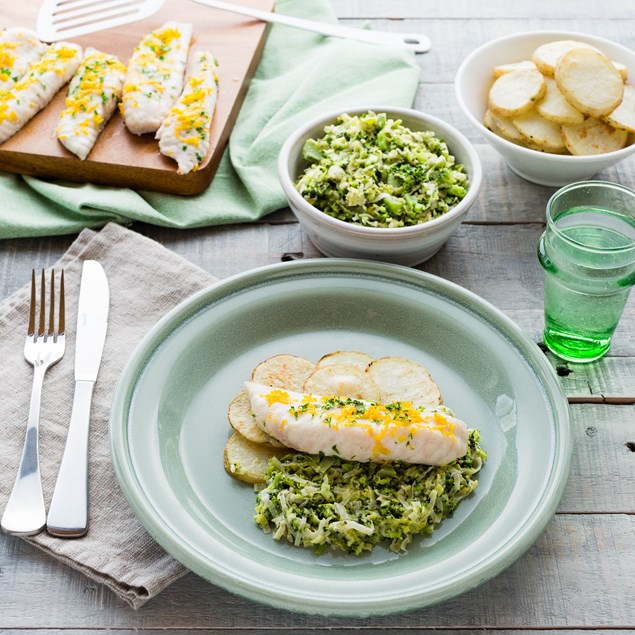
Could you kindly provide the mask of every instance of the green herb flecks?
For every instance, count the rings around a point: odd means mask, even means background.
[[[441,216],[459,203],[467,195],[468,179],[463,166],[457,163],[449,151],[446,143],[430,131],[413,131],[402,124],[401,120],[388,118],[386,114],[369,112],[359,116],[341,115],[335,125],[325,126],[323,138],[306,140],[302,155],[310,163],[295,184],[297,190],[308,202],[333,217],[355,224],[377,227],[398,227],[416,225]]]
[[[330,548],[359,555],[373,549],[375,545],[385,541],[394,552],[404,551],[416,534],[429,534],[454,511],[459,503],[476,489],[478,482],[475,477],[487,456],[480,446],[480,433],[476,430],[470,430],[467,454],[443,467],[437,467],[396,462],[388,463],[347,461],[334,456],[295,454],[270,460],[265,483],[257,493],[255,521],[264,531],[273,533],[275,540],[284,539],[296,546],[314,548],[319,554]]]

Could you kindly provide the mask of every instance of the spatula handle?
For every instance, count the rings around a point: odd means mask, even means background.
[[[192,0],[198,3],[221,10],[241,14],[267,22],[281,24],[315,32],[330,36],[352,39],[360,41],[411,50],[417,53],[424,53],[430,50],[431,46],[430,38],[422,34],[384,32],[345,27],[338,24],[332,24],[303,19],[276,13],[263,11],[217,0]]]

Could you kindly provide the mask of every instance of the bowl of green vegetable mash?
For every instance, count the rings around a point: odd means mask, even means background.
[[[281,149],[278,165],[279,179],[292,209],[309,238],[319,251],[328,256],[381,260],[409,266],[418,264],[433,256],[442,246],[461,222],[478,196],[482,179],[482,170],[478,156],[469,141],[453,127],[435,117],[410,109],[376,107],[328,114],[309,122],[291,135]]]

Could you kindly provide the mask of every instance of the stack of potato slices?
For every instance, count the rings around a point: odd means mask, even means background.
[[[294,391],[389,403],[396,401],[409,401],[418,405],[437,406],[444,403],[439,389],[427,370],[418,364],[402,357],[384,357],[376,359],[365,353],[354,351],[338,351],[324,356],[316,363],[295,355],[283,354],[273,356],[260,363],[252,372],[250,380],[267,386]],[[270,458],[283,456],[291,451],[269,436],[257,425],[252,414],[249,400],[245,392],[241,391],[230,403],[228,411],[229,422],[234,431],[227,443],[224,452],[224,466],[229,475],[248,483],[262,483]]]
[[[537,151],[560,154],[583,155],[603,154],[621,149],[630,143],[635,132],[635,87],[627,83],[627,70],[625,66],[608,58],[603,52],[588,44],[572,40],[559,40],[542,45],[535,50],[531,59],[494,67],[494,81],[488,94],[488,108],[484,117],[484,125],[497,135],[509,141]]]

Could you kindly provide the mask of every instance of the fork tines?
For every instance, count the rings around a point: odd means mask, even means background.
[[[65,309],[64,270],[61,271],[59,284],[60,284],[58,316],[58,328],[55,330],[55,270],[51,269],[50,282],[50,291],[49,308],[48,329],[46,329],[46,285],[45,270],[42,269],[41,276],[38,327],[36,333],[36,313],[37,309],[36,304],[36,278],[35,269],[32,269],[31,292],[28,329],[27,335],[35,340],[42,337],[45,341],[48,337],[53,337],[55,341],[59,335],[63,335],[65,328]]]

